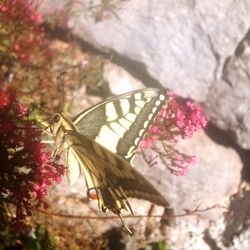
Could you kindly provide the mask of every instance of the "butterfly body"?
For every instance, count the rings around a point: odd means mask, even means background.
[[[74,184],[78,179],[81,173],[84,175],[88,192],[95,190],[100,209],[104,211],[109,210],[121,217],[123,209],[133,212],[126,197],[132,197],[145,199],[165,207],[169,205],[164,198],[136,169],[131,166],[130,162],[143,136],[161,107],[164,103],[165,98],[161,90],[151,89],[136,91],[107,100],[80,114],[72,120],[66,118],[64,114],[55,114],[51,120],[50,127],[57,148],[56,153],[66,151],[68,170],[68,179],[70,184]]]

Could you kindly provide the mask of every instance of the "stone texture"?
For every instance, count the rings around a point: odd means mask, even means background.
[[[238,144],[245,149],[250,149],[250,126],[249,117],[250,100],[249,96],[250,88],[249,79],[248,46],[249,36],[248,32],[250,21],[250,1],[246,0],[235,1],[231,0],[225,1],[196,1],[184,0],[180,1],[164,0],[158,0],[142,1],[138,0],[118,1],[90,1],[82,0],[72,5],[69,0],[53,1],[46,0],[40,8],[44,13],[52,13],[65,7],[71,9],[69,21],[69,27],[74,35],[103,52],[119,58],[133,71],[139,71],[149,77],[151,81],[159,82],[165,87],[169,88],[183,97],[187,97],[205,103],[208,116],[214,124],[224,130],[231,131]],[[97,7],[87,11],[90,2]],[[144,83],[150,85],[150,81],[144,77]]]
[[[180,147],[181,151],[188,154],[197,156],[199,160],[198,165],[194,167],[184,177],[178,177],[170,174],[166,167],[161,165],[153,167],[149,171],[144,165],[142,158],[136,158],[134,164],[165,196],[174,210],[175,215],[185,214],[186,209],[192,211],[197,208],[204,209],[217,204],[225,208],[214,208],[205,212],[197,213],[201,216],[193,216],[175,217],[175,223],[170,231],[169,242],[173,249],[211,249],[204,239],[205,229],[213,230],[215,241],[221,242],[218,232],[221,236],[226,227],[223,214],[230,203],[230,197],[236,193],[241,180],[242,161],[235,150],[231,148],[226,148],[213,142],[204,132],[199,132],[191,139],[184,141]],[[222,248],[226,246],[221,244]],[[236,239],[236,244],[239,242]]]
[[[187,154],[192,155],[196,155],[199,160],[198,164],[194,167],[183,177],[174,176],[163,166],[152,168],[148,171],[145,167],[139,168],[150,180],[154,180],[157,175],[160,179],[155,180],[156,184],[174,208],[176,213],[181,213],[185,209],[192,209],[200,205],[203,207],[210,206],[227,200],[230,196],[236,192],[241,179],[242,163],[237,153],[234,149],[221,146],[212,141],[204,132],[198,133],[192,138],[181,143],[180,149]],[[142,158],[136,158],[134,165],[137,166],[144,166]],[[218,215],[222,215],[220,211]]]
[[[138,80],[133,77],[125,70],[123,68],[111,63],[107,63],[104,65],[103,74],[103,78],[108,82],[111,93],[115,95],[123,94],[138,89],[146,88],[145,87],[142,82]]]
[[[215,1],[163,1],[159,0],[147,1],[133,0],[135,1],[127,1],[122,5],[121,9],[116,11],[116,15],[110,15],[110,17],[100,22],[95,22],[91,19],[85,19],[81,16],[73,20],[71,26],[74,32],[85,40],[97,47],[108,52],[113,52],[123,55],[131,60],[143,64],[150,75],[154,77],[166,87],[173,89],[175,92],[185,97],[190,97],[200,101],[204,101],[208,92],[210,84],[219,76],[225,59],[233,53],[236,45],[242,38],[245,34],[249,26],[250,19],[248,13],[250,6],[248,0],[242,3]]]
[[[230,131],[231,135],[235,138],[238,144],[245,149],[250,149],[250,77],[250,38],[250,30],[246,36],[237,47],[234,54],[227,59],[223,70],[222,79],[215,81],[211,88],[208,96],[208,100],[205,105],[206,106],[207,114],[210,120],[219,127],[224,130]]]
[[[142,1],[138,0],[118,2],[119,8],[113,10],[108,17],[98,22],[85,13],[90,1],[82,0],[72,7],[74,12],[70,19],[69,24],[74,34],[96,47],[104,51],[112,53],[116,53],[138,63],[143,64],[145,70],[165,86],[172,89],[176,92],[185,97],[191,97],[197,100],[204,101],[208,92],[210,84],[221,75],[221,72],[225,59],[233,53],[237,44],[245,35],[249,26],[250,18],[248,14],[250,9],[250,5],[249,1],[189,1],[164,1],[160,0]],[[60,9],[64,3],[69,3],[65,0],[60,2],[57,7],[57,2],[45,1],[43,9],[46,12],[55,9]],[[98,5],[99,1],[91,1]]]

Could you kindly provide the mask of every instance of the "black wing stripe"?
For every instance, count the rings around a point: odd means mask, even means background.
[[[96,141],[113,152],[116,153],[129,161],[133,156],[134,152],[137,148],[143,136],[153,120],[163,103],[165,98],[163,92],[157,89],[147,89],[143,90],[135,91],[127,94],[112,98],[99,104],[80,114],[73,119],[78,132],[91,139]],[[124,108],[124,102],[128,102],[129,106]],[[111,123],[116,123],[118,127],[116,127]],[[112,142],[106,140],[110,140],[108,138],[112,139]]]
[[[117,152],[128,160],[130,160],[131,159],[133,155],[133,151],[137,148],[144,135],[151,124],[151,121],[155,118],[161,106],[160,104],[154,112],[152,111],[155,107],[156,102],[159,100],[157,96],[156,98],[154,98],[149,102],[147,102],[141,112],[143,112],[143,116],[138,115],[135,121],[132,126],[133,126],[133,129],[127,131],[119,141],[117,145]],[[128,140],[132,142],[134,144],[130,145],[124,143],[124,140]],[[131,151],[132,153],[130,154],[127,153]]]

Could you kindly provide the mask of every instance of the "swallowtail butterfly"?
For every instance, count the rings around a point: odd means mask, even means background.
[[[160,90],[151,88],[147,88],[142,90],[138,90],[109,99],[81,113],[71,120],[63,114],[56,113],[49,121],[48,126],[54,138],[57,153],[65,151],[67,160],[68,170],[68,180],[71,185],[77,181],[81,173],[84,175],[88,191],[89,197],[94,190],[98,202],[99,208],[103,211],[109,210],[115,213],[122,219],[122,209],[133,212],[126,197],[131,197],[144,199],[165,207],[169,204],[164,198],[130,163],[139,144],[147,130],[165,101],[165,94]],[[128,231],[131,232],[124,224]]]

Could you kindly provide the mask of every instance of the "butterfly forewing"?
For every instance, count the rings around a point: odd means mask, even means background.
[[[106,148],[115,153],[128,160],[132,158],[143,136],[151,124],[162,105],[163,105],[165,98],[164,93],[160,90],[147,88],[149,89],[139,90],[113,98],[103,102],[91,108],[75,117],[73,122],[76,127],[78,132],[86,136],[102,145]]]

